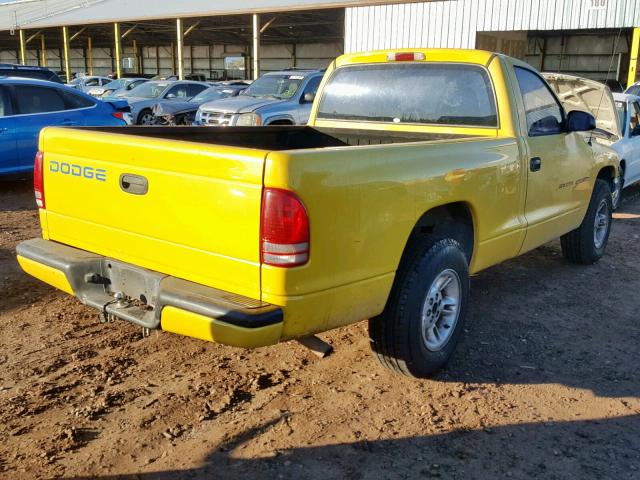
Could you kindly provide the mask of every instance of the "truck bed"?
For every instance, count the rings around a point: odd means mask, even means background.
[[[232,127],[181,127],[129,127],[125,128],[107,127],[94,127],[81,129],[100,132],[121,134],[161,139],[174,140],[276,151],[333,147],[420,142],[471,137],[464,135],[361,130],[353,129],[329,129],[300,126]]]

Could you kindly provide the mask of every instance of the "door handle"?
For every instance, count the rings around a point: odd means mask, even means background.
[[[8,128],[0,128],[0,134],[5,132],[8,131]]]
[[[129,174],[122,174],[119,181],[120,187],[123,192],[136,195],[145,195],[148,191],[148,180],[144,177],[139,175]]]
[[[530,159],[530,171],[535,172],[540,170],[541,168],[541,163],[542,161],[540,157],[534,157]]]
[[[64,120],[59,124],[62,126],[73,126],[78,125],[78,122],[68,119]]]

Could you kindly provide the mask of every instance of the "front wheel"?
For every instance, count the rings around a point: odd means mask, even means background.
[[[581,264],[592,264],[596,262],[603,256],[609,237],[612,220],[613,207],[611,189],[605,180],[597,179],[586,215],[578,228],[561,237],[561,246],[563,254],[569,262]]]
[[[461,336],[469,297],[469,287],[467,259],[460,244],[451,238],[432,242],[426,241],[409,253],[409,259],[400,271],[384,312],[369,321],[369,331],[372,349],[382,365],[404,375],[421,378],[429,377],[447,364]]]
[[[622,195],[622,191],[624,187],[624,166],[621,165],[619,177],[614,179],[614,187],[612,191],[612,207],[614,211],[617,210],[620,204]]]

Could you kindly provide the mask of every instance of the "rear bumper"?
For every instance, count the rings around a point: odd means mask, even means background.
[[[283,313],[280,308],[263,302],[176,278],[97,255],[51,241],[40,239],[32,239],[19,244],[17,248],[18,261],[25,272],[59,289],[77,297],[85,304],[99,310],[105,315],[110,315],[150,329],[158,328],[175,333],[234,346],[250,348],[274,344],[280,340],[283,323]]]

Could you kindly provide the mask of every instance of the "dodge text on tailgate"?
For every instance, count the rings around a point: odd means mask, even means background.
[[[315,101],[308,126],[201,128],[196,127],[45,129],[41,134],[34,179],[43,236],[18,245],[18,260],[25,271],[100,310],[103,316],[125,319],[148,329],[155,328],[241,347],[264,346],[368,319],[372,347],[382,364],[408,376],[426,377],[447,363],[461,335],[469,297],[468,275],[561,237],[564,256],[574,263],[591,264],[603,256],[611,223],[611,190],[618,176],[618,158],[612,150],[589,140],[584,132],[594,128],[594,117],[584,112],[565,112],[550,88],[531,66],[503,55],[471,50],[402,50],[345,55],[335,60],[326,72]]]

